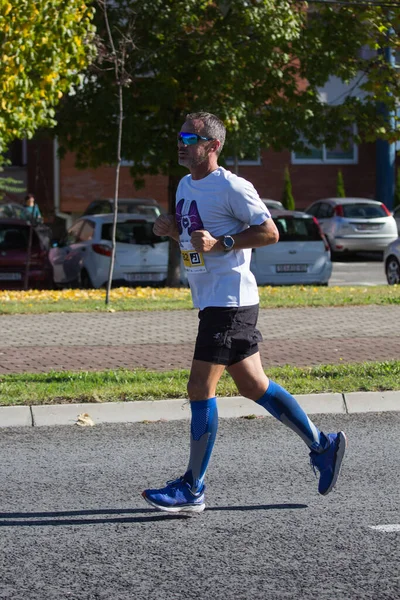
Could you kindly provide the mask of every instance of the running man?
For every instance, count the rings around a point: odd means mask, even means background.
[[[250,267],[252,249],[279,242],[279,234],[270,214],[252,184],[218,165],[218,158],[224,144],[226,132],[222,121],[208,112],[188,114],[178,136],[178,161],[191,172],[180,181],[176,197],[176,215],[161,215],[154,224],[154,233],[159,236],[169,236],[179,242],[194,304],[199,310],[199,329],[187,388],[191,409],[190,457],[186,473],[159,489],[146,489],[142,494],[147,503],[160,510],[173,513],[184,512],[201,512],[205,509],[204,479],[217,434],[218,420],[216,388],[225,368],[233,379],[240,394],[256,402],[300,436],[309,448],[311,463],[319,473],[319,494],[326,495],[331,491],[337,480],[346,446],[346,435],[342,432],[325,434],[316,427],[290,393],[267,377],[262,366],[258,346],[263,337],[256,327],[259,307],[258,288]]]

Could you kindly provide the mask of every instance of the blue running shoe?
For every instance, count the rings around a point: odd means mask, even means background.
[[[336,483],[339,474],[347,443],[347,439],[343,431],[336,434],[328,434],[327,437],[330,443],[328,447],[321,453],[313,451],[310,452],[310,461],[314,471],[319,470],[320,476],[318,490],[321,495],[326,495],[332,490]]]
[[[174,513],[199,513],[205,510],[204,494],[205,486],[203,485],[200,491],[196,493],[192,493],[190,484],[183,476],[175,480],[167,482],[166,487],[159,489],[147,489],[142,492],[142,496],[147,502],[158,510]]]

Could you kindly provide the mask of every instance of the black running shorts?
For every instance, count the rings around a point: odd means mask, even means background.
[[[261,333],[256,327],[259,309],[258,305],[230,308],[220,307],[207,307],[199,312],[199,326],[194,355],[194,359],[229,366],[238,362],[258,352],[258,343],[263,340]]]

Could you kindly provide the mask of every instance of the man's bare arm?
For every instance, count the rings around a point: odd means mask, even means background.
[[[235,242],[234,249],[257,248],[277,243],[279,240],[279,233],[272,218],[268,218],[263,224],[251,226],[245,230],[237,234],[232,235]],[[191,240],[192,244],[196,251],[207,252],[223,251],[224,247],[222,243],[222,238],[214,238],[207,230],[198,230],[192,233]]]

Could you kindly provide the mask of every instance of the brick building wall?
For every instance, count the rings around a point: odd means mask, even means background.
[[[88,204],[95,199],[114,197],[115,175],[115,166],[103,166],[96,169],[79,170],[74,166],[74,153],[67,153],[64,159],[60,161],[60,207],[63,212],[82,213]],[[128,167],[122,166],[120,170],[119,198],[154,198],[162,205],[167,207],[167,178],[161,175],[145,177],[145,187],[138,190],[135,187]]]
[[[282,196],[285,166],[289,166],[294,196],[297,209],[303,209],[319,198],[335,196],[338,169],[342,171],[347,196],[375,198],[376,173],[375,144],[364,144],[358,148],[358,164],[335,165],[331,164],[291,164],[291,154],[287,151],[281,152],[265,151],[261,152],[261,164],[256,166],[239,165],[238,174],[250,180],[255,186],[261,197],[279,200]],[[59,163],[59,183],[60,211],[78,216],[93,199],[114,196],[115,166],[103,166],[96,169],[78,170],[74,164],[74,155],[69,153]],[[54,149],[52,140],[36,140],[28,143],[28,189],[35,194],[39,205],[46,219],[50,221],[54,220]],[[145,188],[136,190],[128,167],[122,166],[120,173],[120,197],[141,197],[154,198],[167,209],[167,177],[161,175],[145,177]],[[396,162],[400,167],[400,156]]]
[[[261,197],[276,199],[280,200],[283,189],[284,168],[289,165],[296,208],[304,208],[317,199],[329,196],[335,196],[337,173],[340,168],[344,178],[346,193],[350,195],[373,198],[375,194],[375,144],[366,144],[359,147],[359,160],[357,165],[333,165],[325,164],[291,165],[291,154],[287,151],[283,152],[263,151],[261,157],[261,165],[253,166],[239,165],[238,174],[250,180],[255,186]],[[103,166],[96,169],[78,170],[74,165],[74,155],[70,152],[60,163],[60,207],[63,212],[81,213],[89,202],[97,198],[114,196],[115,167]],[[167,178],[161,175],[145,177],[145,187],[139,190],[135,189],[128,167],[121,167],[120,176],[120,197],[147,197],[154,198],[166,208],[167,204]]]

